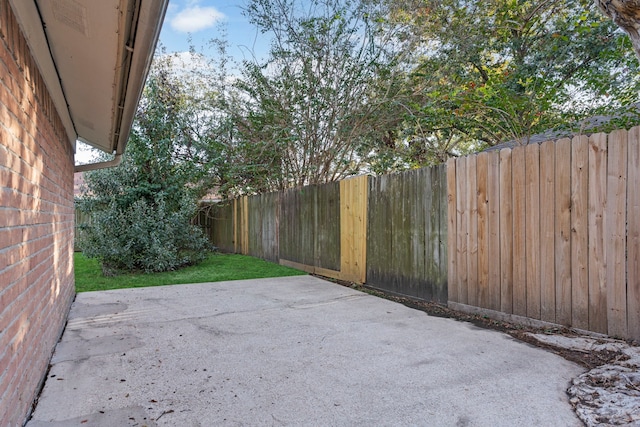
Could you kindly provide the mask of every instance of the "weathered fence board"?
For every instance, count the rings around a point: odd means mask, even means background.
[[[389,189],[393,192],[394,204],[387,209],[386,214],[389,220],[389,226],[391,230],[391,252],[387,255],[391,262],[391,279],[387,286],[396,292],[406,294],[411,294],[410,286],[411,286],[410,258],[411,254],[411,229],[409,228],[408,215],[406,211],[407,203],[405,195],[403,193],[404,181],[411,175],[406,174],[404,179],[398,179],[398,175],[391,176],[389,183]],[[369,278],[369,283],[377,287],[378,283],[374,278]]]
[[[607,333],[606,295],[605,260],[604,249],[605,245],[604,222],[604,211],[606,200],[607,158],[607,134],[594,134],[589,137],[589,181],[588,218],[589,254],[588,258],[589,268],[589,330],[602,333]]]
[[[296,214],[295,208],[298,204],[299,193],[295,191],[291,190],[282,192],[280,203],[280,218],[279,241],[280,242],[279,255],[280,259],[290,259],[294,261],[301,260],[299,253],[296,253],[296,249],[299,245],[294,241],[295,237],[299,235],[299,225],[301,221]]]
[[[300,189],[288,190],[282,193],[280,200],[280,236],[279,240],[280,252],[279,258],[300,264],[334,270],[340,270],[340,201],[339,182],[320,185],[310,186]]]
[[[617,130],[609,135],[608,146],[607,187],[607,200],[605,222],[606,246],[605,250],[607,301],[607,331],[609,335],[623,337],[627,335],[626,253],[626,210],[627,188],[627,130]]]
[[[447,212],[447,194],[446,165],[443,164],[430,168],[431,180],[434,191],[431,195],[432,205],[431,215],[432,217],[432,229],[430,241],[434,248],[433,259],[427,259],[427,266],[434,260],[432,269],[427,268],[427,273],[430,278],[430,282],[434,284],[433,300],[443,302],[447,301],[447,288],[448,284],[447,269],[447,257],[448,253],[447,248],[448,229]],[[437,264],[435,261],[437,256]]]
[[[479,307],[488,308],[489,266],[489,240],[488,225],[489,221],[488,214],[488,190],[487,186],[488,174],[488,153],[484,152],[477,156],[476,170],[477,174],[477,190],[476,194],[477,200],[477,256],[478,262],[477,285],[475,298],[475,305]]]
[[[571,139],[563,139],[558,141],[555,147],[555,169],[554,173],[555,181],[555,231],[554,235],[555,257],[548,262],[555,263],[555,277],[551,278],[551,285],[547,284],[551,292],[555,292],[555,306],[553,310],[555,314],[555,324],[570,325],[572,316],[571,310],[572,306],[571,256]]]
[[[513,212],[514,206],[512,194],[513,187],[512,178],[512,150],[508,148],[500,151],[499,176],[499,181],[500,229],[500,286],[499,291],[500,305],[499,310],[509,314],[513,313],[514,260],[514,219]]]
[[[422,169],[395,174],[369,178],[369,197],[367,247],[367,284],[374,287],[399,294],[436,301],[447,302],[446,280],[447,274],[447,265],[445,253],[446,223],[442,224],[442,209],[447,209],[446,199],[446,170],[444,165],[433,169]]]
[[[366,253],[367,255],[367,278],[369,281],[373,277],[383,277],[385,270],[383,264],[377,261],[383,258],[384,254],[391,254],[391,241],[390,237],[391,233],[387,224],[387,219],[385,208],[388,204],[389,193],[386,191],[386,183],[388,176],[385,175],[369,180],[369,194],[376,194],[376,197],[369,197],[368,204],[368,233]]]
[[[536,144],[525,145],[525,177],[526,185],[525,192],[526,214],[525,218],[526,238],[525,248],[526,266],[526,316],[535,319],[540,319],[541,276],[540,261],[540,169],[540,165],[539,154],[540,146]]]
[[[526,269],[527,264],[526,243],[527,234],[526,223],[526,211],[525,150],[525,146],[516,146],[512,151],[512,172],[513,188],[512,193],[513,215],[513,290],[512,294],[513,302],[513,314],[522,316],[526,316],[527,312],[527,303],[526,286],[527,282]],[[504,201],[509,204],[509,199]]]
[[[418,192],[416,203],[411,216],[418,217],[422,211],[426,212],[425,224],[422,230],[416,230],[419,240],[422,244],[422,252],[418,246],[413,254],[417,255],[415,262],[417,269],[422,268],[424,277],[433,277],[440,270],[439,257],[440,206],[439,205],[440,199],[433,197],[434,193],[439,195],[438,180],[438,176],[433,176],[430,169],[426,168],[418,169],[415,179],[415,184],[422,190]]]
[[[487,190],[488,204],[488,241],[489,263],[488,282],[489,286],[488,291],[488,308],[494,310],[500,310],[501,306],[500,300],[501,294],[501,287],[494,284],[500,283],[501,268],[500,239],[501,234],[500,229],[500,159],[499,152],[494,151],[489,153],[488,164],[488,186]]]
[[[469,305],[477,305],[478,283],[478,221],[477,190],[477,156],[471,156],[467,158],[467,186],[466,201],[467,207],[466,211],[467,215],[467,222],[469,227],[467,237],[467,255],[468,301]]]
[[[449,302],[456,307],[489,308],[488,313],[501,312],[626,338],[640,339],[640,192],[636,191],[640,183],[640,127],[627,131],[615,131],[610,134],[596,134],[505,149],[496,154],[499,162],[493,161],[491,151],[450,161],[447,165],[448,177],[448,212],[455,215],[455,221],[450,220],[448,242],[457,246],[448,249],[457,262],[449,262]],[[476,281],[472,280],[474,247],[478,248]],[[490,273],[494,261],[500,264],[499,273]],[[492,244],[496,232],[500,239]],[[492,295],[499,300],[492,303]]]
[[[467,190],[468,180],[465,178],[467,174],[467,157],[458,159],[456,166],[456,174],[460,178],[456,180],[457,214],[457,223],[459,232],[455,233],[456,237],[456,256],[458,268],[457,281],[457,301],[464,304],[468,304],[468,275],[467,252],[467,246],[469,230],[469,220]]]
[[[336,270],[341,270],[341,224],[340,220],[341,216],[341,195],[339,182],[334,182],[321,185],[315,187],[317,194],[314,204],[316,219],[314,226],[316,230],[316,235],[314,255],[314,261],[311,265],[327,269]]]
[[[447,208],[448,228],[451,232],[447,234],[447,250],[448,262],[447,266],[448,278],[448,300],[455,301],[459,300],[458,281],[458,265],[456,239],[458,233],[454,232],[457,230],[457,217],[456,200],[457,196],[456,181],[456,160],[452,158],[447,161],[446,168],[446,176]]]
[[[540,145],[540,200],[539,205],[540,215],[540,318],[545,321],[555,322],[555,242],[555,205],[554,201],[555,193],[555,143],[547,140]]]
[[[279,210],[280,206],[279,193],[267,193],[248,198],[248,254],[252,256],[268,260],[274,262],[278,262],[279,258],[278,232],[279,220]]]
[[[571,309],[571,325],[585,330],[589,328],[589,271],[588,267],[589,245],[588,229],[589,171],[589,144],[587,136],[577,136],[572,140],[571,169],[571,277],[572,300]]]
[[[628,141],[628,156],[627,227],[627,303],[628,325],[628,336],[640,340],[640,191],[638,187],[640,183],[640,126],[629,130]]]

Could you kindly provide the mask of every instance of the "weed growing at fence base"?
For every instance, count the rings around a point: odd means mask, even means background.
[[[75,253],[74,257],[75,265],[75,277],[76,291],[80,292],[167,285],[235,280],[304,275],[304,272],[259,259],[243,255],[214,253],[209,255],[206,260],[197,265],[188,267],[175,271],[147,274],[143,273],[125,274],[113,277],[106,277],[102,275],[100,264],[97,260],[87,258],[81,253]]]

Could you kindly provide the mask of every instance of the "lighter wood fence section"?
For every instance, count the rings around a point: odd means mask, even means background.
[[[367,237],[368,179],[366,175],[345,180],[340,182],[340,251],[341,255],[340,262],[340,279],[360,283],[366,283],[366,243]]]
[[[625,338],[640,339],[640,191],[640,128],[630,130],[576,137],[537,145],[520,146],[495,153],[489,152],[448,161],[447,169],[448,254],[449,303],[457,307],[472,306],[579,328]]]

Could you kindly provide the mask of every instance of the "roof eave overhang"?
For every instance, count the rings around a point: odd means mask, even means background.
[[[131,27],[132,36],[130,41],[131,45],[124,46],[127,58],[122,62],[129,65],[124,67],[120,82],[122,89],[122,95],[116,106],[116,111],[121,110],[121,115],[116,114],[116,120],[114,120],[113,145],[111,151],[118,155],[123,154],[127,143],[138,104],[140,100],[146,79],[148,75],[168,3],[168,0],[137,0],[140,4],[137,14],[134,13],[134,17]]]
[[[98,134],[84,131],[86,122],[79,113],[86,113],[83,106],[78,103],[78,93],[82,92],[87,96],[92,96],[96,89],[88,85],[79,88],[77,82],[79,70],[76,63],[71,63],[69,58],[73,57],[76,62],[79,56],[55,54],[57,46],[51,47],[56,42],[55,23],[49,16],[49,24],[44,22],[42,4],[49,7],[50,3],[43,3],[39,6],[38,0],[29,1],[21,0],[9,0],[30,48],[35,61],[38,66],[68,135],[70,144],[75,147],[76,140],[81,140],[105,152],[120,154],[124,152],[135,114],[149,70],[169,0],[100,0],[113,2],[113,20],[119,22],[117,30],[118,34],[117,47],[108,51],[113,56],[108,58],[114,76],[112,81],[101,83],[107,84],[114,89],[111,93],[99,92],[110,103],[109,114],[99,114],[100,117],[91,117],[105,129]],[[88,9],[98,4],[91,1],[72,1]],[[75,46],[64,46],[65,54]],[[99,37],[94,41],[98,50]]]
[[[9,0],[14,13],[19,24],[22,30],[33,57],[42,75],[44,82],[48,89],[50,95],[64,126],[70,142],[75,149],[75,142],[78,136],[75,130],[60,82],[57,79],[57,74],[54,61],[50,54],[47,41],[36,5],[35,1],[13,0]]]

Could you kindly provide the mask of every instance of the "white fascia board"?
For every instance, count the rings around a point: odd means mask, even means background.
[[[150,68],[169,0],[142,0],[137,22],[135,24],[137,28],[127,86],[125,94],[123,116],[118,131],[119,135],[115,152],[119,154],[123,153],[129,136],[136,111]]]

